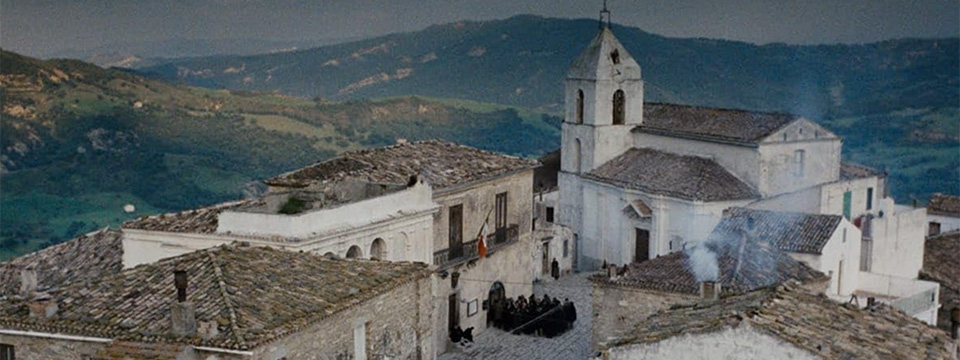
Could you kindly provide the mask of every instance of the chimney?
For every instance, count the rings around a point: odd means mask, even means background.
[[[177,301],[172,304],[171,309],[171,329],[174,334],[178,336],[186,336],[191,337],[197,334],[197,324],[194,303],[187,301],[188,276],[185,270],[175,270],[174,275],[174,281],[177,292]]]
[[[56,315],[59,309],[57,300],[45,295],[27,303],[29,311],[30,317],[37,318],[50,318]]]
[[[608,278],[610,280],[614,280],[618,275],[617,267],[615,264],[611,264],[606,267]]]
[[[710,302],[718,300],[721,291],[721,287],[720,283],[713,281],[705,281],[700,283],[700,299]]]
[[[958,331],[960,331],[960,307],[954,307],[951,311],[951,335],[954,340],[958,340]]]
[[[26,298],[30,298],[34,296],[36,292],[38,285],[37,273],[35,269],[29,268],[22,269],[20,273],[21,281],[20,293],[21,297]]]

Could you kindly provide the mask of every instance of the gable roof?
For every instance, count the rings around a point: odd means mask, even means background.
[[[122,234],[115,230],[103,229],[96,232],[80,236],[62,243],[0,263],[0,297],[19,295],[21,280],[21,270],[30,269],[36,271],[38,291],[61,286],[65,284],[93,279],[119,272],[122,268]]]
[[[644,105],[643,123],[632,130],[638,132],[677,137],[685,137],[703,140],[726,142],[737,144],[755,146],[780,129],[789,124],[802,119],[800,116],[781,113],[713,108],[707,107],[657,103],[648,103]]]
[[[885,177],[887,176],[886,172],[868,167],[863,165],[845,162],[840,162],[840,180],[850,180],[874,177]]]
[[[717,238],[734,237],[748,230],[748,219],[753,218],[756,236],[767,241],[783,251],[813,254],[820,254],[823,248],[836,230],[843,218],[838,215],[830,215],[758,210],[736,207],[727,209],[727,213],[714,229],[709,238]]]
[[[600,80],[610,80],[614,79],[615,72],[625,78],[636,79],[641,79],[641,68],[635,60],[618,40],[608,26],[603,26],[600,31],[569,69],[567,75],[567,79]],[[620,64],[614,64],[611,55],[615,51]]]
[[[928,213],[936,215],[943,215],[956,217],[960,217],[960,197],[956,196],[943,194],[939,193],[935,193],[928,202],[927,207]]]
[[[0,328],[107,338],[123,341],[181,343],[232,349],[247,350],[295,332],[340,311],[355,306],[405,283],[430,276],[430,269],[423,263],[334,260],[307,253],[299,253],[262,247],[234,246],[216,247],[125,270],[117,274],[70,285],[49,294],[58,301],[59,309],[56,317],[48,319],[30,317],[24,300],[16,299],[0,301]],[[176,301],[173,270],[185,270],[189,274],[188,300],[195,305],[198,323],[207,322],[217,327],[219,333],[206,339],[200,337],[178,338],[170,334],[170,305]]]
[[[699,294],[700,280],[717,280],[721,286],[721,292],[726,294],[748,292],[760,288],[782,283],[791,279],[807,283],[815,283],[827,280],[827,276],[792,258],[787,254],[758,239],[732,238],[725,241],[713,241],[702,245],[708,250],[697,254],[701,250],[696,247],[672,253],[639,263],[628,264],[623,274],[611,279],[602,274],[590,278],[596,283],[677,294],[695,295]],[[717,279],[699,279],[693,269],[697,265],[693,262],[704,257],[716,258]],[[746,240],[742,253],[740,249],[741,240]]]
[[[812,294],[793,286],[782,285],[722,299],[712,304],[683,305],[659,312],[640,322],[630,335],[611,343],[611,347],[635,344],[651,344],[682,335],[692,335],[716,332],[749,324],[753,329],[778,338],[793,346],[826,359],[950,359],[948,348],[950,341],[944,333],[887,305],[879,304],[869,309],[859,309],[854,306],[837,303],[820,294]]]
[[[632,148],[583,176],[586,178],[647,193],[661,195],[688,200],[711,201],[741,200],[759,198],[759,193],[751,186],[742,181],[711,159],[692,156],[686,156],[645,148]]]
[[[535,168],[538,164],[536,161],[495,153],[440,140],[430,140],[349,152],[338,157],[274,177],[266,181],[268,185],[288,187],[305,187],[312,183],[351,178],[379,184],[406,184],[412,176],[423,176],[434,189],[444,189],[512,173],[517,171]]]

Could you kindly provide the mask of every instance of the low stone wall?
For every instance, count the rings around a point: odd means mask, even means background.
[[[696,301],[698,296],[690,295],[672,294],[593,283],[593,345],[595,349],[605,342],[617,337],[634,328],[636,324],[658,311],[668,309],[671,305]]]

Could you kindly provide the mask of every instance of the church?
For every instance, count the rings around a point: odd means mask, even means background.
[[[884,195],[885,173],[841,162],[842,139],[810,119],[795,115],[644,102],[644,82],[640,65],[617,39],[608,25],[601,25],[601,30],[575,62],[567,73],[560,167],[557,181],[559,187],[558,222],[574,231],[577,267],[582,270],[596,269],[605,264],[624,264],[640,262],[676,251],[705,240],[724,215],[725,208],[740,207],[809,213],[842,215],[850,221],[877,210]]]

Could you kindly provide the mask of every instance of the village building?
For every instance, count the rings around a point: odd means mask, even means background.
[[[616,264],[640,262],[683,249],[686,245],[705,241],[727,208],[734,207],[839,215],[859,225],[861,216],[879,216],[886,201],[886,173],[841,161],[842,139],[808,118],[786,114],[644,102],[641,67],[605,25],[568,71],[566,82],[566,108],[562,131],[561,164],[558,177],[559,191],[558,222],[574,232],[577,267],[585,270],[598,269],[603,263]],[[916,223],[923,211],[890,211],[883,213],[895,228],[872,234],[874,242],[889,235],[899,241],[922,241],[914,233],[925,230],[925,223]]]
[[[96,279],[117,273],[123,269],[122,262],[123,249],[121,232],[108,229],[101,229],[55,245],[0,263],[0,300],[19,296],[31,289],[37,291],[44,291],[73,283]]]
[[[0,300],[0,343],[19,359],[96,359],[139,358],[198,359],[374,358],[434,358],[432,295],[436,282],[433,272],[426,264],[332,259],[310,254],[233,243],[146,264],[112,274],[70,283],[42,292],[26,283],[25,293]]]
[[[956,359],[956,342],[944,333],[881,303],[865,309],[838,303],[790,284],[785,284],[744,294],[721,298],[711,304],[700,303],[678,306],[658,313],[637,324],[630,333],[604,347],[597,358],[606,360],[637,359],[930,359]]]
[[[553,263],[556,261],[558,275],[563,276],[572,273],[576,265],[576,242],[572,229],[558,223],[557,212],[559,205],[559,189],[557,185],[557,175],[560,168],[560,151],[556,150],[539,158],[540,166],[535,169],[534,176],[534,238],[538,243],[535,255],[540,260],[538,264],[541,269],[535,278],[539,281],[549,282],[553,277]]]
[[[670,253],[644,262],[627,264],[623,267],[609,266],[606,273],[591,276],[593,300],[593,344],[596,348],[631,331],[638,322],[655,313],[682,304],[695,303],[707,299],[744,293],[792,280],[801,282],[806,289],[822,293],[828,288],[830,280],[826,275],[792,258],[790,254],[781,250],[770,240],[760,237],[739,234],[698,245],[681,252]]]
[[[951,195],[937,193],[932,196],[927,205],[928,236],[935,236],[944,233],[960,230],[960,197]]]
[[[939,300],[940,306],[937,317],[937,326],[946,331],[952,332],[960,321],[960,230],[928,238],[925,243],[925,247],[923,267],[920,274],[920,279],[936,282],[940,284]]]
[[[935,325],[937,320],[938,299],[940,288],[938,283],[918,279],[924,256],[922,243],[907,241],[896,242],[891,240],[903,239],[896,236],[884,236],[874,240],[867,236],[862,236],[859,228],[839,215],[829,215],[758,210],[743,208],[731,208],[708,238],[708,242],[736,236],[745,233],[764,239],[797,260],[829,276],[832,280],[824,293],[838,302],[850,302],[864,307],[874,301],[887,303],[922,321]],[[860,226],[866,230],[892,227],[882,218],[864,217]],[[895,264],[899,266],[872,266],[872,264]]]

